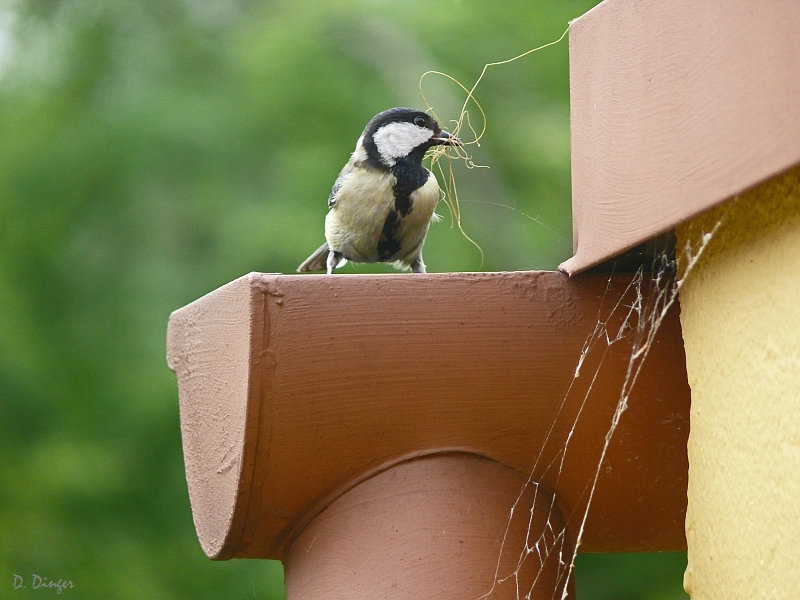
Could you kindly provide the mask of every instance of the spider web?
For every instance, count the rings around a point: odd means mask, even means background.
[[[624,292],[613,305],[605,306],[613,275],[609,277],[606,292],[599,308],[594,328],[584,341],[571,382],[561,401],[526,481],[510,511],[505,528],[501,534],[493,584],[478,600],[490,599],[501,584],[512,582],[516,589],[516,600],[532,600],[542,598],[542,589],[552,589],[551,600],[566,600],[570,591],[568,583],[574,573],[574,561],[583,538],[589,513],[610,444],[624,414],[628,408],[632,392],[658,332],[669,311],[677,301],[681,289],[722,223],[720,219],[711,231],[703,233],[697,241],[688,243],[674,254],[664,251],[654,258],[649,273],[641,265],[633,275]],[[623,381],[618,393],[617,400],[592,477],[587,487],[588,501],[581,517],[573,546],[556,503],[556,497],[534,479],[534,472],[541,481],[541,474],[555,470],[555,481],[559,479],[564,471],[566,459],[577,428],[611,348],[624,343],[631,344]],[[555,432],[556,422],[576,388],[576,380],[588,374],[590,379],[564,443],[554,458],[544,465],[546,445]],[[511,572],[503,574],[508,569],[506,551],[514,518],[525,518],[523,511],[528,511],[527,531],[524,544],[516,556]],[[551,582],[544,583],[545,565],[553,561],[557,562],[557,579],[554,586]],[[600,352],[600,360],[590,373],[584,373],[587,357],[593,352]],[[543,528],[537,520],[537,515],[541,515],[542,502],[548,514]]]

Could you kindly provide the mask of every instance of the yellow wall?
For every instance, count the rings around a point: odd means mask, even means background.
[[[689,381],[692,390],[691,429],[688,446],[689,460],[688,512],[686,522],[689,562],[683,583],[693,599],[800,599],[800,168],[796,168],[678,228],[678,248],[696,242],[722,218],[722,223],[680,293],[680,305]]]

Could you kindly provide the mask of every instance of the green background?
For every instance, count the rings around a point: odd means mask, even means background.
[[[560,37],[569,22],[596,4],[591,0],[385,2],[380,0],[251,2],[244,0],[128,0],[115,2],[32,0],[0,3],[0,598],[53,594],[53,590],[13,590],[13,574],[72,580],[62,598],[282,598],[282,566],[270,561],[211,562],[203,556],[194,533],[183,470],[175,380],[165,363],[165,327],[170,312],[248,271],[292,272],[322,241],[328,190],[370,116],[396,105],[423,106],[417,84],[422,72],[436,68],[471,86],[485,63],[505,59]],[[424,252],[429,271],[553,269],[571,252],[568,75],[567,41],[514,63],[490,69],[476,93],[488,116],[487,133],[473,159],[488,170],[454,165],[465,231],[482,246],[486,259],[453,227],[442,204],[443,222],[433,225]],[[685,599],[680,586],[685,554],[578,557],[577,587],[581,599]],[[443,79],[429,78],[425,90],[444,126],[456,116],[464,94]],[[387,272],[387,266],[346,266],[342,272]]]

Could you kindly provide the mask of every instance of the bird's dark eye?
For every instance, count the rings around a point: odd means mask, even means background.
[[[416,116],[414,120],[414,124],[420,127],[424,127],[425,125],[425,121],[424,117],[420,116]]]

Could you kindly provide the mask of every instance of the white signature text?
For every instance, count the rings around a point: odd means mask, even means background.
[[[57,581],[50,580],[46,577],[42,577],[36,574],[32,574],[31,579],[31,589],[54,589],[57,594],[61,594],[64,589],[73,588],[73,583],[72,581],[60,579]],[[23,589],[28,587],[25,584],[25,580],[21,575],[15,574],[13,576],[13,589]]]

